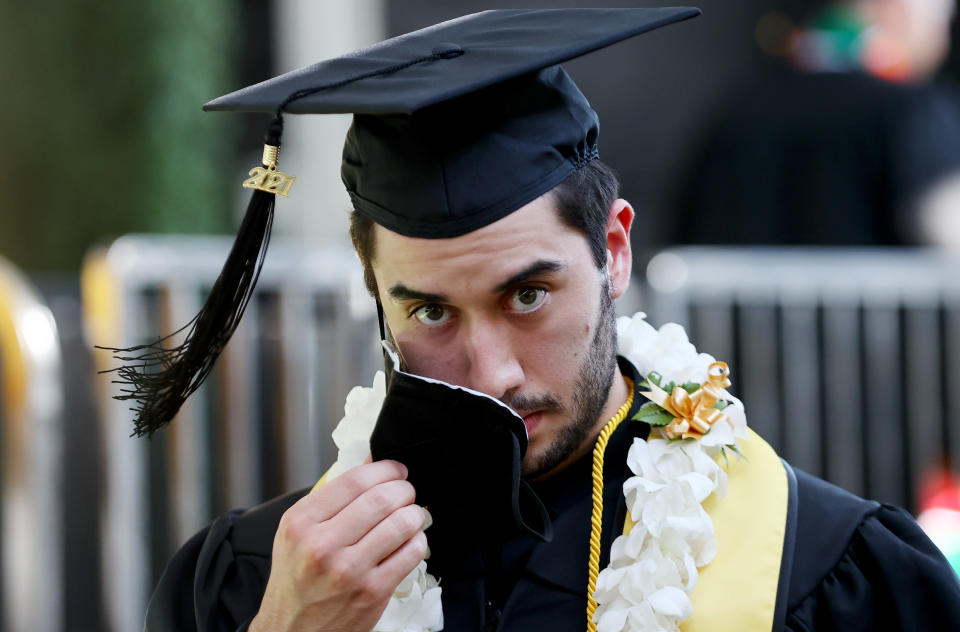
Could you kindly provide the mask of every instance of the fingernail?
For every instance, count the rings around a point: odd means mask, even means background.
[[[426,507],[422,507],[424,514],[424,524],[421,530],[425,530],[432,526],[433,522],[432,516],[430,512],[428,511]]]

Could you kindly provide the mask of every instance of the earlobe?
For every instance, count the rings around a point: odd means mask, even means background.
[[[607,264],[613,297],[618,298],[624,294],[629,286],[632,266],[632,254],[630,242],[630,232],[635,213],[628,201],[621,198],[614,201],[611,206],[609,211],[606,238],[607,242]]]

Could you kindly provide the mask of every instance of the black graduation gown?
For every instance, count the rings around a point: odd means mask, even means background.
[[[904,510],[864,500],[785,464],[791,481],[787,536],[784,548],[775,628],[791,630],[923,630],[960,629],[960,583],[945,559]],[[463,543],[460,569],[441,576],[445,630],[468,632],[491,629],[507,632],[537,630],[580,632],[586,628],[587,559],[591,505],[588,455],[539,490],[553,516],[554,538],[547,544],[515,538],[506,544],[500,571],[485,573],[482,553]],[[269,573],[272,542],[281,514],[308,491],[300,490],[245,512],[235,511],[221,517],[186,543],[169,564],[149,605],[146,628],[150,632],[229,632],[245,630],[258,609]],[[646,437],[647,425],[626,420],[611,438],[606,454],[601,568],[607,564],[610,545],[624,522],[626,508],[620,488],[629,474],[625,457],[634,437]]]

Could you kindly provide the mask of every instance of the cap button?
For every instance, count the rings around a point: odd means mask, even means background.
[[[432,50],[432,55],[438,58],[445,59],[450,59],[464,55],[464,50],[459,45],[451,43],[442,43],[435,46]]]

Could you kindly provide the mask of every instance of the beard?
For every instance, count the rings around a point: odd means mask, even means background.
[[[519,395],[503,400],[514,409],[539,409],[560,413],[569,412],[568,421],[548,446],[533,460],[523,462],[522,471],[525,478],[536,478],[546,474],[557,467],[579,448],[589,437],[606,404],[615,374],[617,339],[613,301],[610,291],[609,280],[605,278],[601,288],[599,316],[589,348],[578,370],[569,411],[566,411],[559,397],[552,393],[531,397]]]

